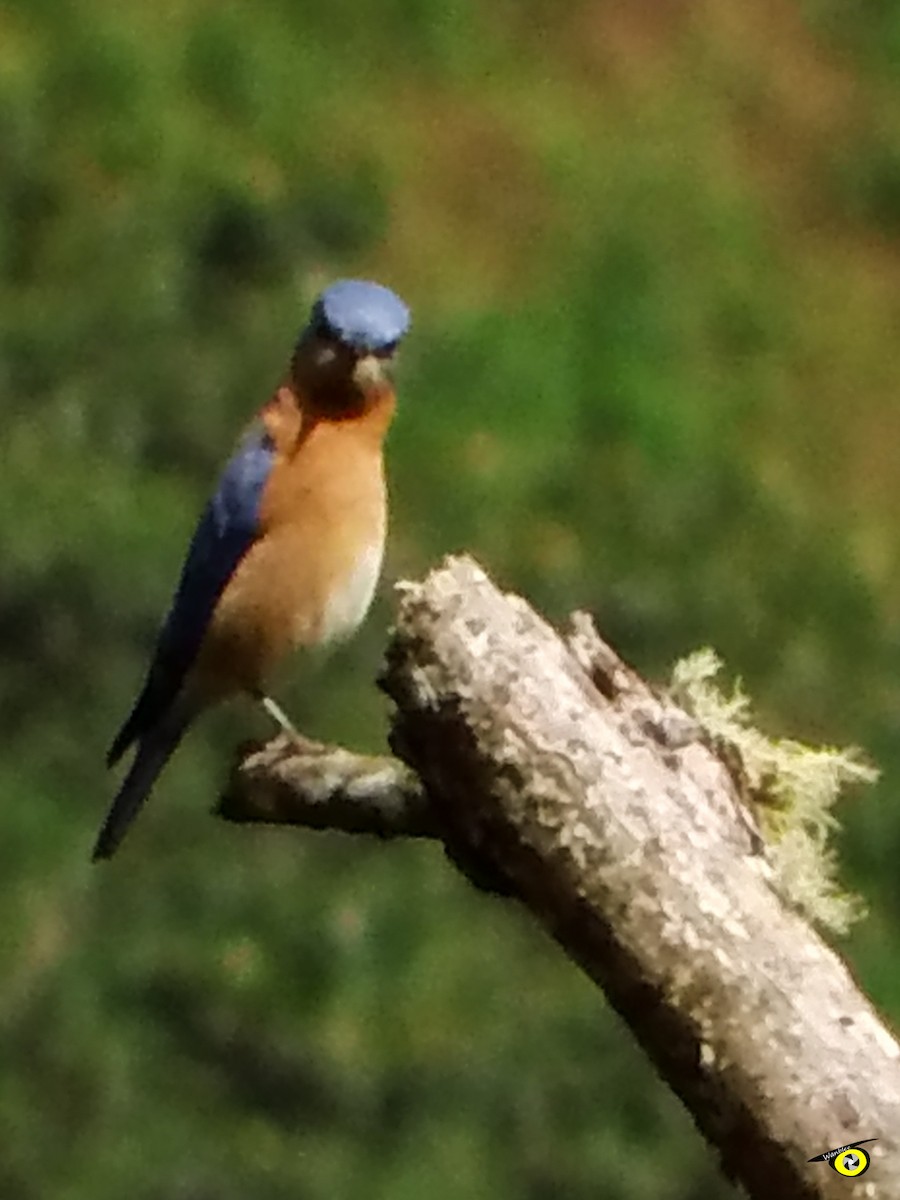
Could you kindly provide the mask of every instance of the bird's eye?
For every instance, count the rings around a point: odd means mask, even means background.
[[[381,359],[388,359],[393,356],[397,348],[398,342],[394,341],[380,348],[374,352],[374,357]]]

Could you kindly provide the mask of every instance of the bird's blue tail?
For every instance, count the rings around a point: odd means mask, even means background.
[[[107,814],[94,846],[92,861],[111,858],[149,794],[158,776],[183,737],[193,716],[191,712],[169,712],[163,722],[149,730],[141,737],[133,760],[125,778]]]

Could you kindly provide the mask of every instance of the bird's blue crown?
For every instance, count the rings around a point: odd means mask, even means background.
[[[359,352],[377,354],[392,349],[408,331],[410,324],[410,310],[395,293],[386,287],[370,281],[348,279],[337,281],[322,292],[314,304],[309,325],[313,330],[333,338]]]

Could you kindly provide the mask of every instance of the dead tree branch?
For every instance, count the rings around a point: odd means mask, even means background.
[[[567,639],[559,635],[521,599],[501,594],[473,562],[454,559],[417,585],[404,585],[382,685],[397,704],[391,743],[401,760],[363,758],[338,749],[275,743],[246,757],[236,768],[220,810],[232,820],[266,820],[400,836],[439,836],[470,878],[516,895],[605,993],[720,1156],[723,1170],[755,1199],[810,1200],[855,1196],[886,1200],[900,1195],[900,1050],[838,956],[777,896],[740,783],[689,717],[650,688],[581,620]],[[819,1151],[871,1137],[872,1169],[856,1182],[809,1158]]]
[[[264,745],[254,744],[243,748],[232,778],[217,807],[218,815],[235,822],[276,823],[375,835],[382,837],[439,837],[431,804],[416,773],[392,756],[369,756],[305,739],[301,744],[284,733]]]

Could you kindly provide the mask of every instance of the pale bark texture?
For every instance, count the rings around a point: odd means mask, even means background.
[[[480,886],[515,895],[603,991],[719,1156],[723,1171],[755,1200],[900,1199],[900,1049],[836,953],[778,897],[738,775],[725,765],[695,722],[638,678],[581,618],[568,636],[560,635],[519,598],[503,594],[469,559],[454,559],[417,584],[404,584],[382,684],[397,705],[391,745],[401,760],[369,759],[332,748],[276,743],[239,763],[220,810],[232,820],[272,820],[395,836],[440,836],[453,860]],[[856,1181],[808,1159],[821,1151],[870,1137],[872,1166]]]

